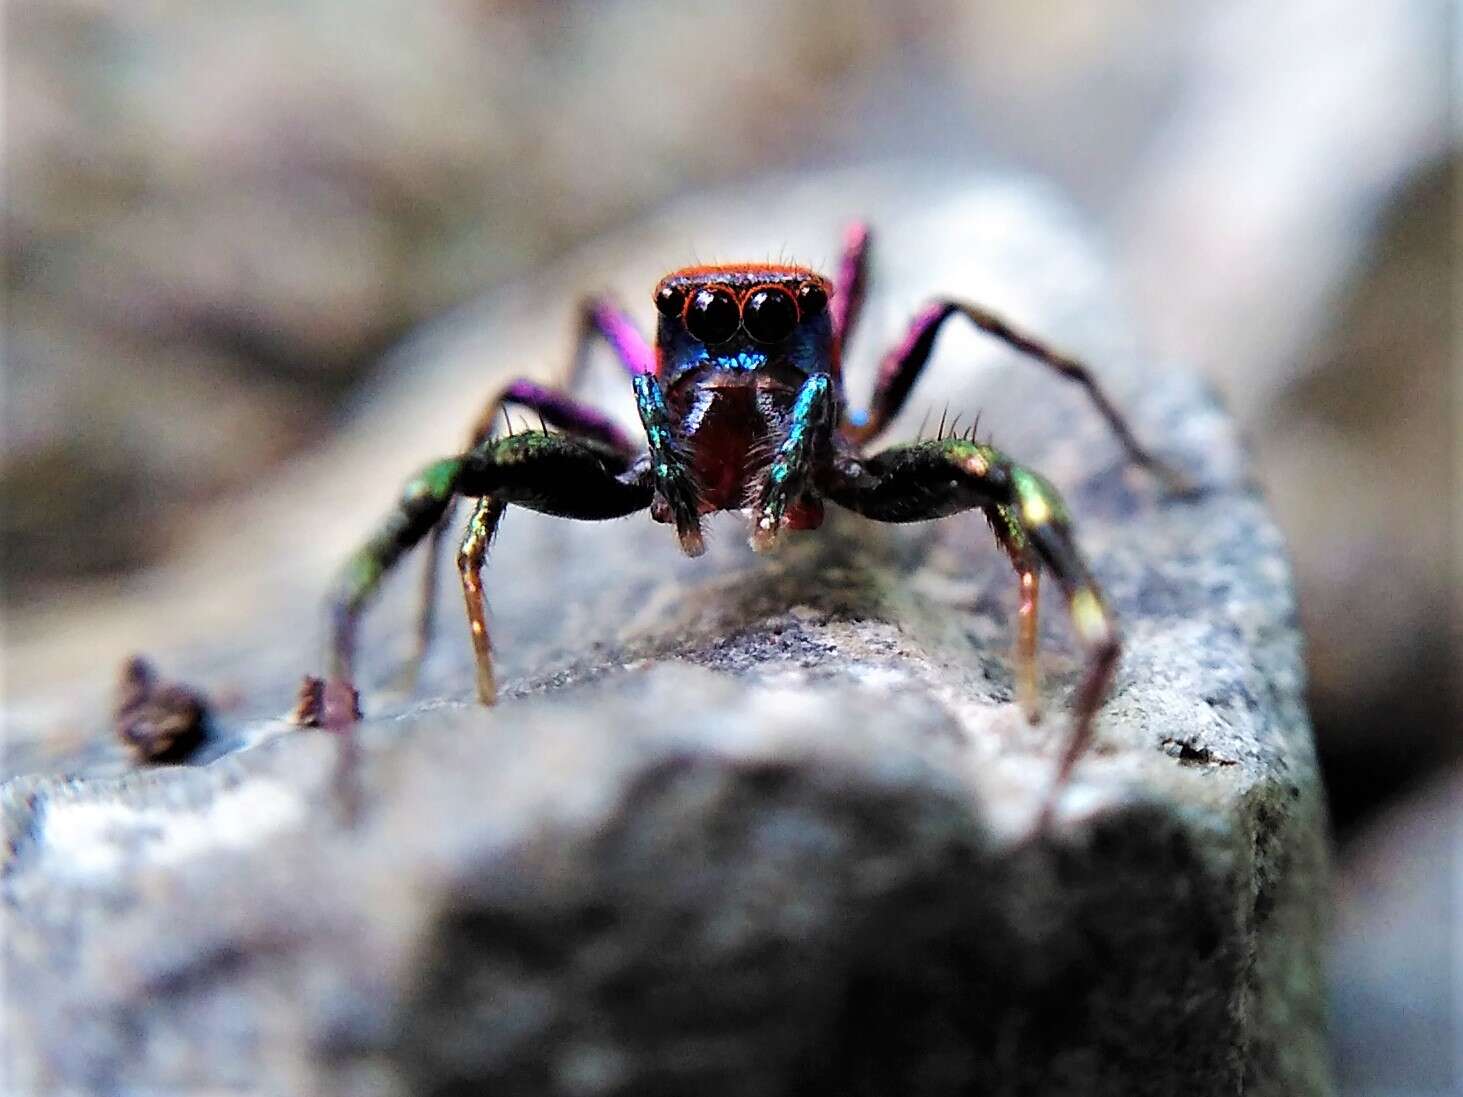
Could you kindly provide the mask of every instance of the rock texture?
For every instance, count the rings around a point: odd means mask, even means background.
[[[12,1092],[240,1089],[264,1093],[860,1094],[1326,1094],[1318,952],[1327,863],[1287,564],[1225,418],[1182,370],[1144,367],[1081,226],[1036,185],[891,171],[823,177],[688,205],[530,285],[447,319],[400,349],[393,376],[344,440],[262,496],[223,515],[194,558],[14,653],[28,689],[9,710],[4,869],[5,1025]],[[1075,392],[967,334],[950,333],[912,412],[982,409],[1000,444],[1046,471],[1068,494],[1088,552],[1123,621],[1128,647],[1093,749],[1045,836],[1030,836],[1079,666],[1054,597],[1045,616],[1047,721],[1028,727],[1011,700],[1012,577],[977,516],[899,529],[839,516],[769,559],[751,556],[729,517],[703,560],[679,558],[668,531],[642,518],[585,527],[514,513],[488,566],[506,700],[492,712],[475,708],[455,593],[443,591],[444,640],[416,700],[380,690],[403,649],[412,583],[397,584],[368,623],[357,825],[339,819],[340,741],[281,722],[300,672],[315,665],[310,624],[330,569],[420,458],[453,445],[478,398],[514,370],[544,374],[562,355],[572,293],[610,284],[645,316],[655,275],[692,255],[833,254],[840,215],[872,214],[882,231],[876,296],[850,366],[855,384],[913,306],[936,289],[981,299],[1093,359],[1138,431],[1207,485],[1198,499],[1168,499],[1128,468]],[[155,654],[164,674],[242,699],[216,718],[199,765],[130,772],[104,734],[94,667],[137,647]],[[628,403],[609,373],[597,390]]]

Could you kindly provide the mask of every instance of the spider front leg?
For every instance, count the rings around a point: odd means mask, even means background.
[[[458,495],[480,499],[475,510],[459,558],[477,662],[479,697],[486,705],[494,700],[491,650],[478,578],[491,536],[507,503],[561,517],[590,520],[619,517],[648,507],[652,494],[646,474],[628,455],[594,440],[535,431],[489,440],[468,453],[434,462],[409,482],[395,511],[347,564],[331,601],[331,678],[343,683],[352,678],[357,625],[364,608],[385,576],[410,548],[425,538]]]
[[[785,433],[766,471],[760,495],[756,505],[751,543],[754,550],[764,551],[772,546],[786,521],[789,508],[812,487],[818,457],[828,449],[836,411],[833,380],[829,374],[814,374],[803,383],[796,396]]]
[[[821,488],[834,502],[879,521],[898,522],[927,520],[981,507],[1012,557],[1021,578],[1023,615],[1018,626],[1018,691],[1035,691],[1037,573],[1042,567],[1052,573],[1064,593],[1074,631],[1086,654],[1086,666],[1074,697],[1072,726],[1058,763],[1054,782],[1043,808],[1043,822],[1091,740],[1094,719],[1110,687],[1121,648],[1116,626],[1072,536],[1070,519],[1060,495],[1048,481],[991,447],[957,437],[893,447],[870,458],[845,457],[833,464]]]
[[[603,443],[627,455],[634,455],[638,448],[608,416],[571,395],[582,377],[596,340],[604,340],[624,370],[632,376],[652,370],[655,356],[627,313],[605,298],[592,298],[581,305],[579,325],[564,382],[556,387],[525,378],[516,379],[487,401],[469,431],[466,449],[472,451],[491,437],[507,407],[517,406],[537,415],[543,424]],[[451,520],[452,509],[450,503],[432,530],[423,570],[415,652],[403,669],[400,686],[407,692],[414,688],[434,632],[442,541]]]
[[[655,488],[655,509],[652,513],[659,521],[670,520],[676,527],[682,552],[694,558],[706,551],[700,521],[700,497],[687,452],[677,440],[672,418],[663,390],[652,373],[636,375],[633,383],[636,406],[646,434],[649,451],[648,471]]]
[[[978,305],[952,300],[939,300],[922,310],[912,321],[903,340],[882,361],[868,413],[852,418],[845,432],[850,441],[862,445],[884,431],[901,410],[919,376],[930,359],[936,338],[947,321],[961,315],[980,330],[1081,386],[1127,452],[1131,460],[1163,480],[1174,491],[1191,491],[1189,479],[1154,456],[1142,445],[1087,366]]]

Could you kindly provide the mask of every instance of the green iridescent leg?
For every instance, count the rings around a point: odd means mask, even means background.
[[[700,500],[687,455],[676,445],[672,420],[663,392],[655,378],[646,372],[634,377],[633,385],[638,412],[646,433],[650,457],[650,469],[657,495],[657,508],[664,507],[664,512],[652,511],[657,518],[668,519],[675,524],[682,551],[692,557],[701,555],[705,548],[700,525]]]
[[[481,593],[473,610],[468,572],[475,586],[489,537],[505,503],[563,517],[596,520],[622,516],[649,506],[652,490],[628,455],[607,444],[566,435],[534,431],[486,441],[472,452],[434,462],[409,482],[398,505],[370,540],[349,559],[331,599],[331,678],[339,682],[351,681],[359,618],[384,577],[409,549],[426,537],[457,495],[484,498],[475,511],[459,559],[472,623],[481,620]],[[480,673],[489,649],[479,647]],[[480,639],[487,644],[485,622]]]
[[[608,417],[569,395],[581,369],[578,363],[585,356],[580,350],[568,385],[561,389],[524,379],[514,380],[487,404],[472,427],[467,449],[474,450],[490,439],[501,415],[506,426],[506,409],[510,406],[519,407],[535,415],[545,424],[579,437],[597,441],[631,457],[636,451],[634,444]],[[451,522],[453,509],[450,503],[431,531],[422,576],[415,652],[403,668],[400,685],[408,692],[414,688],[434,632],[442,541]]]
[[[1023,607],[1031,610],[1018,629],[1018,675],[1034,675],[1037,567],[1049,571],[1063,590],[1074,630],[1088,661],[1073,700],[1073,722],[1043,814],[1044,819],[1091,740],[1094,718],[1110,687],[1121,648],[1114,622],[1076,545],[1066,507],[1056,489],[1040,475],[1020,465],[990,446],[955,437],[894,447],[868,458],[839,460],[823,489],[832,501],[877,520],[899,522],[928,520],[978,507],[984,509],[1023,577]],[[1020,667],[1028,652],[1031,658],[1027,670]]]
[[[794,403],[786,433],[768,467],[762,492],[756,509],[751,544],[757,552],[770,548],[782,528],[788,508],[811,486],[815,455],[826,450],[834,419],[834,399],[832,378],[825,374],[818,374],[807,379],[800,388]]]
[[[455,457],[434,462],[408,481],[397,507],[372,536],[350,559],[343,570],[330,600],[331,618],[330,677],[336,681],[352,681],[356,632],[360,614],[387,572],[410,548],[430,533],[447,511],[455,495],[457,481],[465,458]]]
[[[514,379],[484,404],[468,435],[467,452],[480,447],[502,425],[512,434],[505,410],[510,406],[521,408],[545,424],[574,435],[599,441],[633,457],[637,448],[611,418],[573,396],[586,369],[595,343],[602,340],[614,353],[624,370],[633,374],[651,369],[653,353],[628,316],[608,299],[592,298],[580,305],[580,321],[568,368],[559,385],[547,385],[525,378]],[[414,689],[434,632],[442,544],[454,510],[450,504],[431,532],[422,575],[415,653],[403,667],[399,683],[406,692]]]
[[[1031,547],[1064,591],[1074,631],[1087,656],[1087,666],[1073,700],[1073,726],[1061,755],[1051,791],[1042,818],[1048,819],[1056,798],[1069,779],[1074,766],[1090,745],[1095,716],[1110,689],[1122,648],[1115,623],[1075,543],[1067,510],[1057,490],[1037,473],[1012,464],[1013,509]]]

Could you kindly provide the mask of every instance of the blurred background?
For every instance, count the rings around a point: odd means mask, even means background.
[[[1338,1075],[1347,1094],[1452,1093],[1460,1075],[1458,952],[1463,826],[1459,423],[1463,418],[1456,340],[1458,17],[1448,0],[1054,0],[1050,3],[865,0],[700,4],[674,0],[298,0],[292,3],[12,0],[5,13],[6,311],[0,533],[8,643],[57,628],[56,614],[186,550],[195,524],[348,424],[384,350],[418,326],[687,191],[820,166],[898,159],[1032,172],[1054,181],[1097,227],[1141,336],[1157,361],[1205,373],[1240,421],[1295,559],[1310,669],[1311,704],[1339,845],[1333,1012]]]

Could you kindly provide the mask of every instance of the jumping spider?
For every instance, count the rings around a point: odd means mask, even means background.
[[[902,409],[946,321],[957,316],[1080,385],[1136,463],[1175,483],[1179,479],[1143,449],[1085,366],[976,305],[938,299],[915,316],[901,342],[883,358],[868,412],[850,410],[841,381],[842,351],[858,321],[867,285],[869,231],[858,223],[849,229],[836,281],[801,266],[758,264],[689,267],[665,275],[653,293],[659,320],[653,349],[622,310],[606,299],[587,301],[567,383],[557,388],[517,379],[486,405],[463,452],[428,465],[406,485],[398,507],[349,562],[331,601],[331,685],[349,693],[357,620],[387,571],[423,538],[430,541],[415,668],[431,635],[438,549],[458,495],[476,499],[457,558],[475,652],[479,700],[490,706],[497,696],[481,578],[487,548],[509,503],[565,518],[600,521],[648,509],[654,520],[675,526],[682,551],[693,557],[703,552],[702,516],[725,510],[750,511],[754,549],[770,548],[782,531],[817,529],[827,500],[876,520],[895,523],[928,520],[979,507],[1017,570],[1020,598],[1016,647],[1018,696],[1030,720],[1038,719],[1037,614],[1040,573],[1048,569],[1061,587],[1087,661],[1054,787],[1060,788],[1090,740],[1093,719],[1109,688],[1121,647],[1114,621],[1074,541],[1065,504],[1048,481],[970,433],[865,451]],[[644,450],[608,418],[571,395],[593,339],[604,339],[630,377],[646,441]],[[509,404],[529,409],[555,430],[493,434],[498,413]]]

